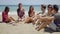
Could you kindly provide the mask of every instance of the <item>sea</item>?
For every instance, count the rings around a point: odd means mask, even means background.
[[[0,5],[0,16],[4,10],[6,6],[8,6],[10,9],[9,13],[10,15],[17,15],[17,8],[18,8],[18,5]],[[41,11],[41,5],[33,5],[34,8],[34,10],[36,13],[43,12]],[[24,8],[25,12],[26,15],[28,15],[29,7],[30,7],[30,5],[23,5],[23,8]],[[60,12],[60,5],[57,6],[59,7],[59,12]],[[46,12],[47,12],[47,8],[46,8]],[[46,6],[47,7],[47,6]]]

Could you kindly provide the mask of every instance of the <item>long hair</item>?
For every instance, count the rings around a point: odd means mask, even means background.
[[[29,9],[29,13],[28,11],[29,17],[31,13],[32,13],[34,9],[35,8],[31,5]]]
[[[18,4],[18,9],[20,9],[20,6],[23,4],[21,3]]]

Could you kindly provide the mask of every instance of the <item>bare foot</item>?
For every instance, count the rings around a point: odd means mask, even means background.
[[[39,27],[34,28],[37,30]]]

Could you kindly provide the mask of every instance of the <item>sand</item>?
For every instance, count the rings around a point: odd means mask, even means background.
[[[35,30],[35,29],[34,25],[30,24],[24,24],[24,22],[20,22],[18,23],[14,23],[17,25],[3,23],[0,23],[0,34],[60,34],[60,32],[56,32],[52,33],[44,32],[44,29],[43,29],[39,31]],[[18,20],[17,19],[17,15],[9,15],[15,18],[14,19]],[[0,14],[0,22],[2,20],[2,16]]]

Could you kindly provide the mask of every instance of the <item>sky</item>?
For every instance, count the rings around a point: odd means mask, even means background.
[[[24,5],[35,5],[46,4],[46,5],[51,4],[55,4],[60,5],[60,0],[0,0],[0,5],[17,5],[18,3],[22,3]]]

